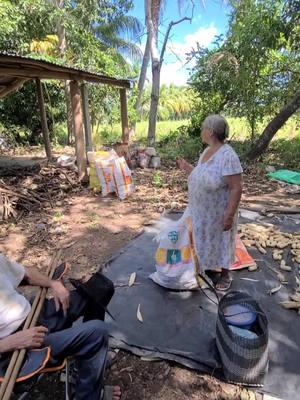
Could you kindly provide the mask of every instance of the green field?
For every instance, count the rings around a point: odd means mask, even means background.
[[[97,134],[94,132],[93,140],[96,147],[100,146],[105,143],[112,143],[121,139],[121,124],[115,124],[112,126],[104,125],[100,127]],[[250,131],[244,118],[233,118],[229,117],[228,120],[230,127],[230,139],[242,141],[250,138]],[[157,121],[157,141],[160,141],[164,139],[172,132],[176,131],[181,126],[189,124],[189,120],[181,120],[177,121],[171,120],[166,121]],[[276,135],[276,139],[291,139],[300,135],[299,127],[297,131],[297,120],[294,118],[284,125]],[[137,122],[135,139],[145,144],[147,137],[148,121]],[[265,120],[258,127],[258,132],[260,133],[269,121]]]
[[[201,142],[198,137],[189,137],[180,130],[181,126],[188,125],[189,120],[172,121],[157,121],[157,145],[159,152],[164,159],[174,160],[179,157],[184,157],[191,160],[196,160],[201,149]],[[300,161],[300,139],[299,118],[295,117],[290,119],[276,135],[264,157],[264,163],[272,164],[289,168],[299,169]],[[250,144],[250,131],[244,118],[233,118],[229,117],[228,120],[230,127],[230,137],[231,143],[242,157],[249,148]],[[105,125],[98,127],[98,133],[94,132],[93,137],[94,148],[97,150],[104,145],[109,145],[121,140],[121,124],[116,124],[112,126]],[[143,121],[136,124],[136,133],[132,141],[137,141],[143,144],[147,144],[147,131],[148,121]],[[67,141],[66,125],[56,125],[55,130],[55,139],[54,143],[63,149]],[[264,120],[257,129],[260,134],[268,121]]]
[[[111,126],[107,125],[103,125],[98,129],[98,133],[94,132],[93,137],[94,146],[97,148],[106,143],[113,143],[121,139],[121,123]],[[170,120],[166,121],[157,121],[157,140],[160,141],[168,136],[172,132],[176,131],[180,126],[188,124],[188,120],[173,121]],[[148,125],[148,121],[137,122],[136,129],[136,133],[134,139],[143,143],[146,143],[147,139]]]

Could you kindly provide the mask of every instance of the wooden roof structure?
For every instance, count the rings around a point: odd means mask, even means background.
[[[0,99],[21,88],[26,81],[35,79],[37,87],[37,94],[41,118],[41,123],[46,153],[49,160],[52,158],[50,139],[45,108],[43,91],[41,80],[46,79],[61,80],[70,82],[70,97],[71,103],[78,170],[80,180],[87,180],[86,155],[86,150],[92,150],[92,136],[89,109],[88,93],[86,83],[102,84],[117,87],[120,93],[120,102],[122,129],[122,142],[128,142],[129,136],[127,101],[126,90],[131,88],[131,81],[127,79],[120,79],[102,74],[76,68],[61,65],[47,61],[12,54],[0,53]]]
[[[48,79],[84,81],[86,82],[103,84],[120,88],[130,89],[131,85],[130,80],[124,79],[119,79],[102,74],[91,72],[76,68],[64,66],[47,61],[16,55],[11,55],[0,53],[0,98],[4,97],[10,93],[20,88],[27,80],[34,79]]]

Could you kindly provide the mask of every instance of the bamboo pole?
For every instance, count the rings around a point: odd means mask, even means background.
[[[11,396],[16,379],[20,370],[26,353],[26,349],[14,351],[8,367],[6,371],[4,379],[1,384],[0,393],[0,400],[9,400]],[[24,325],[23,330],[33,327],[36,323],[47,293],[47,288],[40,288],[38,292],[32,305],[30,313],[27,317]],[[52,258],[50,263],[46,271],[46,275],[51,279],[54,273],[57,264],[61,256],[62,251],[60,249]]]

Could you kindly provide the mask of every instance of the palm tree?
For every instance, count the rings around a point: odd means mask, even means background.
[[[122,58],[126,57],[133,61],[141,61],[142,53],[140,47],[135,44],[139,39],[142,29],[142,25],[138,19],[132,16],[124,15],[120,15],[110,21],[97,25],[92,28],[96,36],[104,46],[111,47],[117,50],[119,54]]]
[[[166,32],[163,45],[161,50],[159,53],[158,42],[158,36],[159,18],[166,0],[145,0],[145,8],[147,31],[150,47],[152,70],[152,84],[151,103],[149,116],[148,135],[148,142],[149,146],[155,145],[156,125],[159,101],[160,85],[160,73],[166,47],[170,32],[173,26],[186,20],[192,20],[190,18],[185,17],[177,21],[170,23]],[[191,0],[178,0],[177,3],[180,8],[185,1],[189,1],[193,4]]]
[[[188,117],[193,107],[194,97],[193,92],[190,88],[184,87],[180,87],[173,85],[168,86],[164,84],[160,88],[160,99],[158,107],[157,116],[158,120],[162,120],[175,119],[180,120]],[[151,99],[151,88],[147,87],[143,94],[141,101],[141,113],[140,115],[142,119],[149,118]]]

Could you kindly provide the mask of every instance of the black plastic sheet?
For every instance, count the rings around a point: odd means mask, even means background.
[[[178,219],[180,215],[164,215],[154,227],[149,227],[143,234],[128,245],[108,266],[105,273],[115,283],[116,291],[109,308],[116,320],[109,323],[112,346],[128,350],[135,354],[152,359],[160,358],[174,361],[191,368],[212,374],[222,378],[221,366],[215,344],[217,306],[206,297],[200,290],[191,292],[178,292],[165,289],[155,284],[148,276],[155,270],[155,254],[158,244],[153,240],[159,230],[167,225],[171,219]],[[246,291],[258,301],[268,317],[270,338],[269,345],[270,364],[264,383],[263,391],[286,400],[293,400],[297,398],[300,385],[300,318],[296,312],[283,309],[279,302],[287,299],[295,284],[294,272],[287,273],[290,283],[271,297],[267,292],[279,284],[276,275],[271,269],[274,265],[270,252],[266,255],[249,251],[258,261],[259,269],[254,272],[243,270],[233,272],[233,282],[232,289]],[[283,231],[295,231],[300,229],[295,219],[277,222]],[[128,287],[129,278],[134,271],[137,275],[136,282],[132,287]],[[137,311],[139,304],[143,322],[137,320]],[[207,289],[206,294],[215,300],[214,294]],[[243,219],[239,222],[252,222]]]

